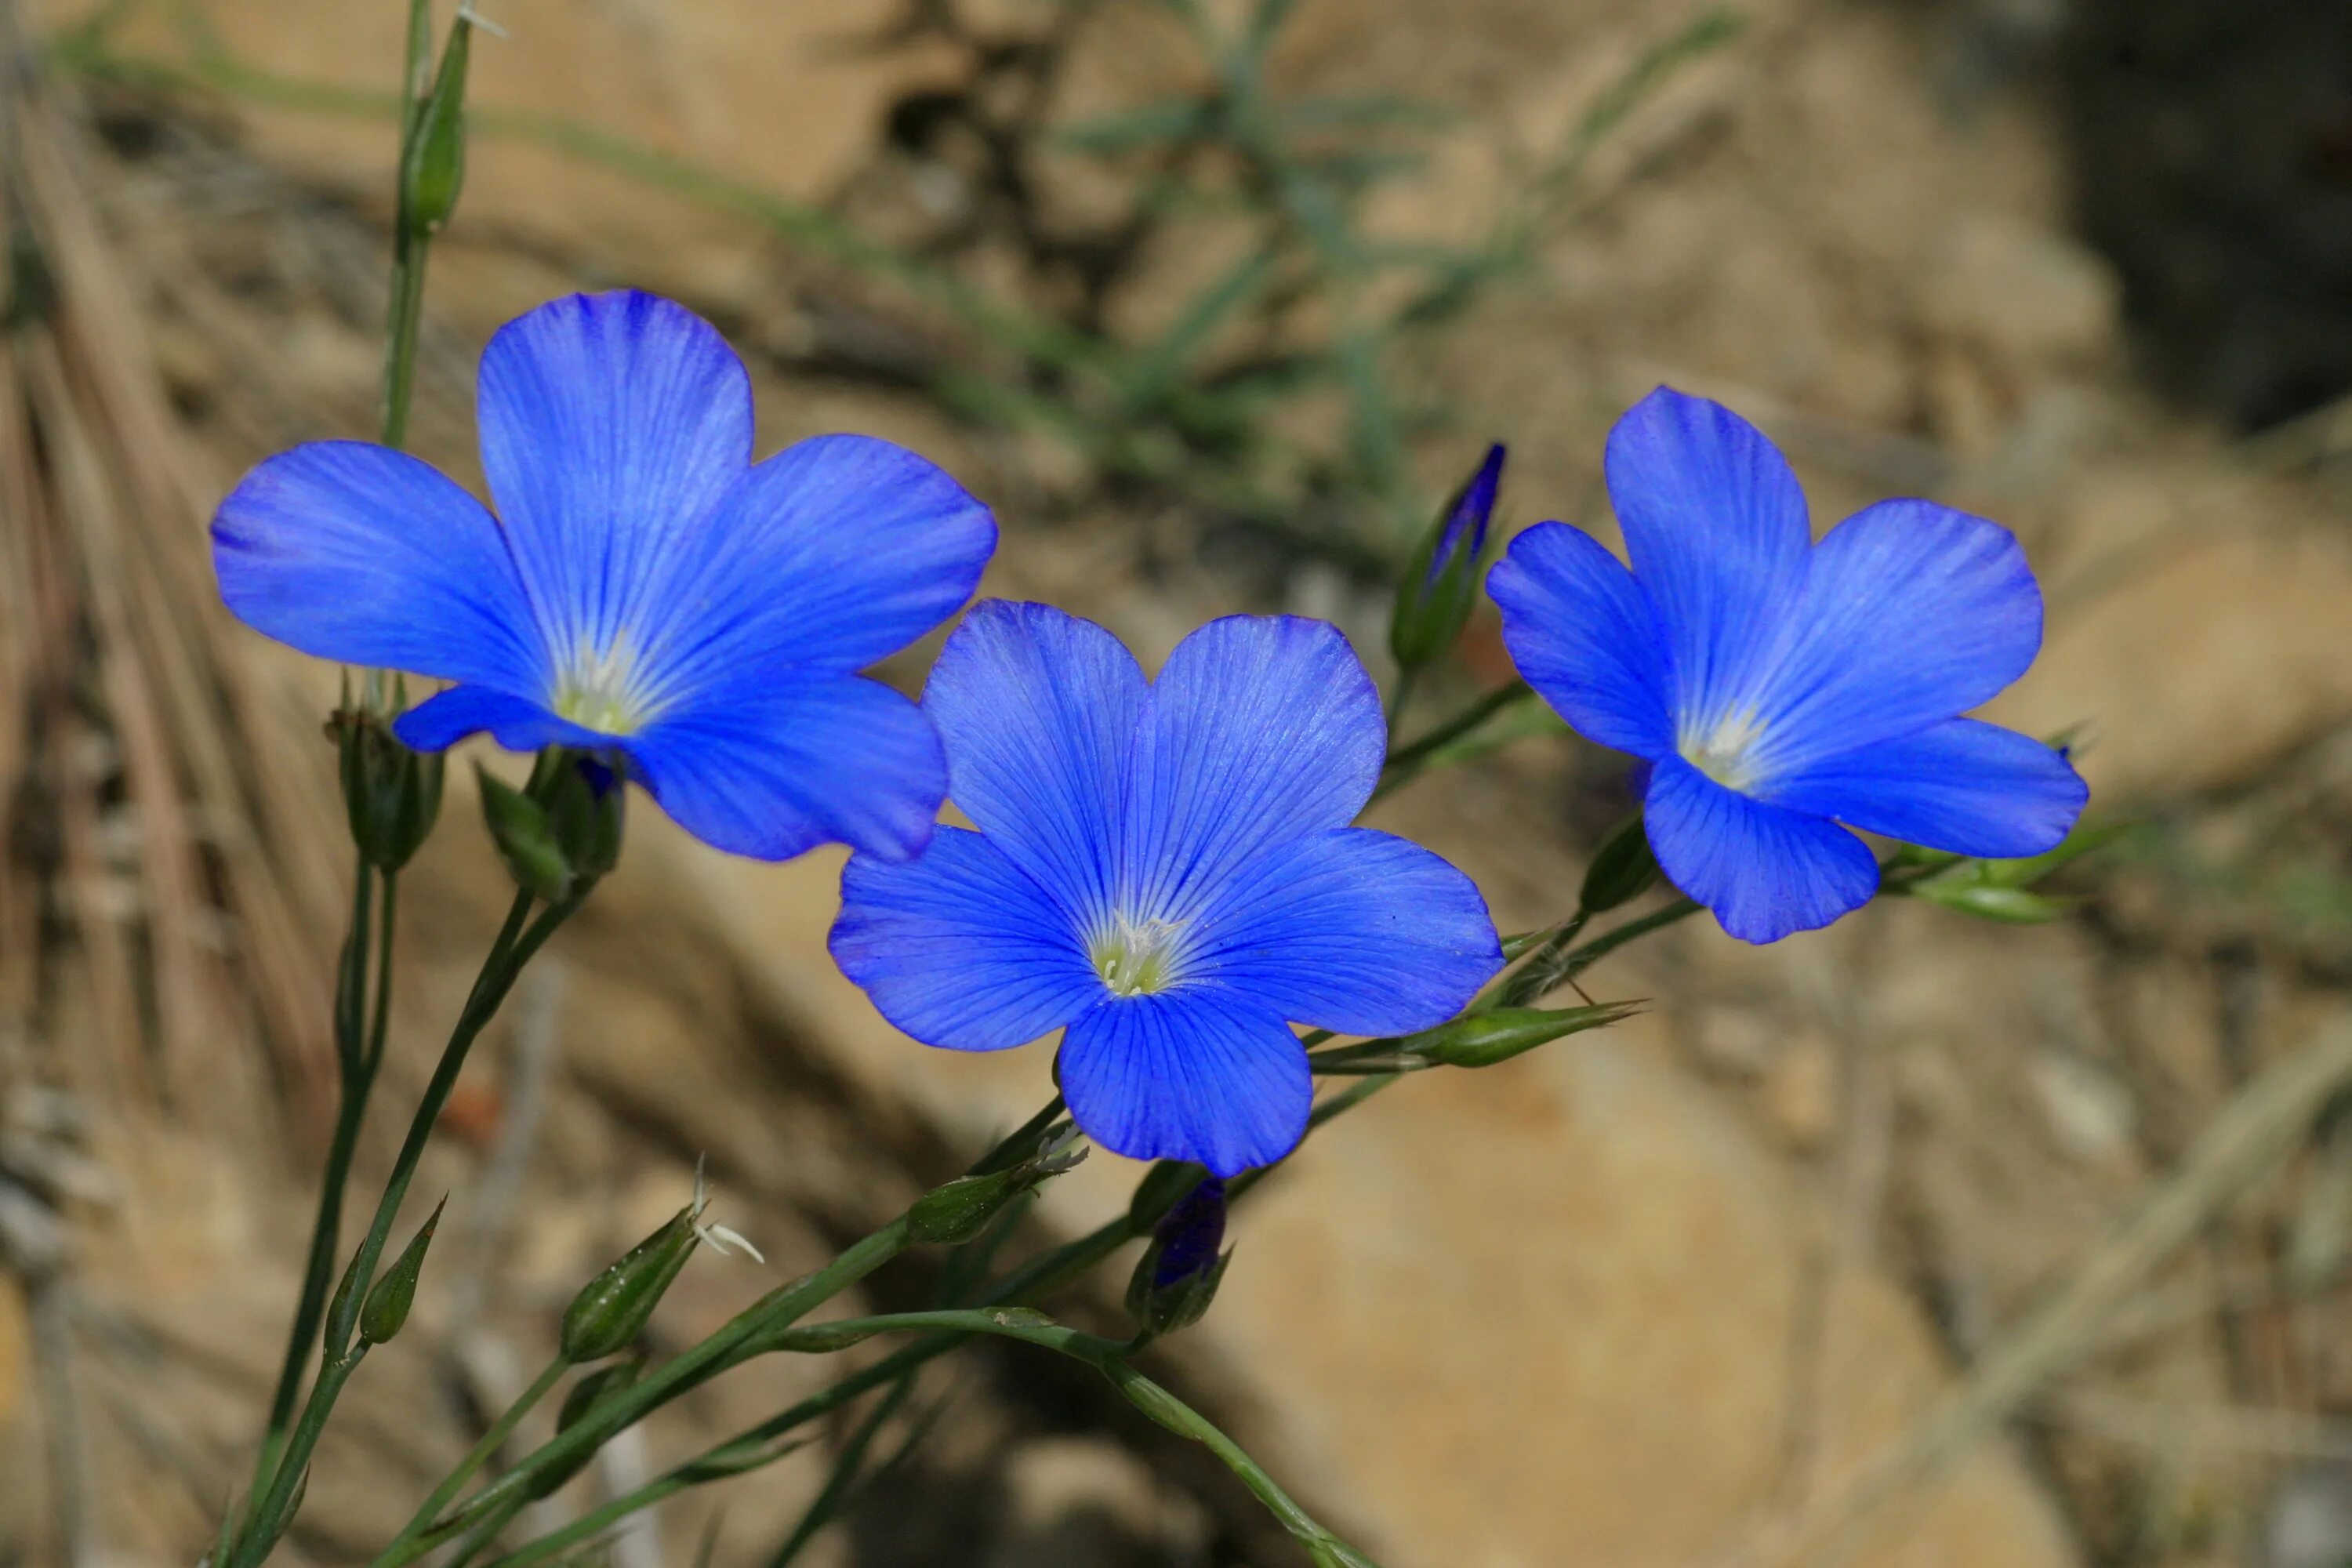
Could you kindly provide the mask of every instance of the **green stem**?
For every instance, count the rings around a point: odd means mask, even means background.
[[[411,1124],[367,1234],[348,1266],[327,1314],[324,1334],[325,1366],[260,1502],[250,1516],[257,1521],[281,1520],[341,1386],[368,1348],[352,1342],[360,1312],[386,1240],[433,1130],[463,1067],[470,1047],[507,994],[522,966],[578,904],[580,894],[552,908],[525,930],[533,900],[527,891],[519,895],[477,981]],[[248,1531],[229,1568],[253,1568],[268,1551],[259,1530]]]
[[[387,348],[383,384],[383,444],[397,448],[405,444],[412,399],[425,278],[428,245],[404,233],[395,238],[387,324]]]
[[[1534,693],[1525,681],[1516,679],[1484,697],[1409,744],[1391,752],[1386,763],[1383,777],[1372,798],[1378,799],[1402,786],[1419,773],[1431,756],[1443,747],[1479,728],[1500,712]]]
[[[441,1568],[464,1568],[485,1549],[491,1545],[525,1505],[526,1500],[515,1498],[483,1518],[452,1551]]]
[[[880,1431],[911,1394],[915,1384],[911,1377],[898,1381],[866,1415],[836,1457],[832,1472],[817,1497],[811,1501],[793,1531],[770,1562],[769,1568],[788,1568],[833,1519],[846,1501],[869,1448]]]
[[[339,1248],[341,1216],[350,1171],[373,1082],[373,1064],[358,1034],[357,1020],[363,1016],[373,869],[363,854],[358,858],[351,926],[339,971],[335,1018],[340,1088],[338,1113],[327,1157],[299,1298],[256,1468],[250,1498],[257,1503],[268,1494],[301,1394],[301,1388],[334,1279],[333,1259]],[[376,982],[379,998],[389,996],[394,877],[384,877],[384,910]]]
[[[398,1568],[457,1536],[490,1511],[514,1498],[528,1500],[538,1478],[587,1455],[656,1408],[764,1347],[760,1342],[867,1276],[910,1244],[908,1222],[903,1216],[851,1247],[825,1268],[773,1290],[740,1312],[721,1330],[669,1362],[638,1384],[595,1406],[592,1412],[425,1531],[395,1543],[376,1559],[373,1568]]]
[[[1684,897],[1643,917],[1622,924],[1582,945],[1548,958],[1540,955],[1510,979],[1503,993],[1503,1005],[1521,1005],[1531,1002],[1579,974],[1612,952],[1652,932],[1675,923],[1700,910],[1702,905]]]
[[[1235,1473],[1293,1537],[1328,1560],[1336,1551],[1342,1561],[1369,1563],[1311,1517],[1230,1436],[1171,1392],[1128,1363],[1122,1343],[1011,1311],[982,1310],[923,1311],[883,1315],[823,1326],[827,1336],[851,1331],[873,1333],[926,1331],[1009,1338],[1073,1358],[1097,1369],[1134,1405],[1163,1427],[1207,1447]]]
[[[418,1509],[393,1543],[397,1546],[423,1532],[457,1494],[468,1479],[496,1455],[531,1410],[557,1385],[571,1369],[571,1363],[559,1353],[529,1386],[504,1412]]]

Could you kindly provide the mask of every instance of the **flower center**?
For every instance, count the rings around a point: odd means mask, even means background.
[[[1138,920],[1122,912],[1113,914],[1087,940],[1088,956],[1104,983],[1115,996],[1129,997],[1165,991],[1177,983],[1183,923],[1157,919]]]
[[[654,706],[646,700],[635,681],[635,660],[624,634],[601,651],[582,644],[570,666],[559,678],[551,705],[565,720],[602,734],[625,735],[640,729],[654,717]]]
[[[1728,789],[1743,792],[1757,777],[1753,753],[1761,736],[1761,726],[1754,710],[1750,709],[1725,715],[1706,730],[1686,727],[1678,737],[1678,754],[1709,778]]]

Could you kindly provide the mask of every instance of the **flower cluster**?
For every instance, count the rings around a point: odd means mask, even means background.
[[[1426,848],[1353,825],[1381,779],[1388,747],[1379,693],[1345,637],[1323,621],[1233,616],[1192,632],[1153,679],[1105,629],[1043,605],[982,602],[947,639],[919,707],[859,674],[966,605],[996,542],[990,513],[938,467],[886,441],[833,435],[753,463],[750,379],[713,328],[672,302],[629,291],[556,300],[507,326],[484,353],[479,397],[482,461],[497,515],[427,465],[385,447],[329,441],[265,461],[224,501],[213,529],[223,596],[247,623],[308,653],[453,682],[395,722],[403,743],[430,752],[482,731],[510,750],[575,749],[610,759],[688,830],[725,851],[781,859],[828,841],[851,846],[832,956],[900,1029],[935,1047],[996,1051],[1061,1030],[1057,1076],[1073,1116],[1093,1139],[1123,1154],[1195,1161],[1221,1179],[1285,1156],[1307,1127],[1312,1079],[1296,1024],[1360,1036],[1411,1035],[1455,1018],[1504,963],[1495,927],[1472,880]],[[1661,389],[1612,434],[1606,470],[1633,569],[1580,530],[1548,522],[1520,534],[1487,581],[1520,671],[1578,731],[1644,764],[1647,829],[1660,868],[1736,936],[1760,942],[1829,922],[1873,896],[1878,864],[1853,827],[1973,857],[2033,856],[2060,841],[2084,805],[2084,785],[2055,751],[1964,715],[2020,677],[2039,647],[2041,599],[2015,539],[1991,523],[1919,500],[1882,502],[1812,542],[1803,496],[1778,451],[1725,408]],[[1498,447],[1443,520],[1400,604],[1399,659],[1423,662],[1460,633],[1502,469]],[[976,827],[934,827],[949,795]]]

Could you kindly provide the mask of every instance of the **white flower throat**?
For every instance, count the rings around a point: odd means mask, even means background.
[[[1755,755],[1763,733],[1763,725],[1751,706],[1722,716],[1707,727],[1685,722],[1677,737],[1677,752],[1707,777],[1733,791],[1743,791],[1759,777]]]
[[[602,734],[625,735],[642,728],[655,716],[655,707],[640,688],[635,658],[624,633],[601,651],[582,643],[569,667],[559,675],[551,705],[560,717]]]
[[[1153,918],[1137,919],[1122,911],[1115,912],[1097,927],[1087,942],[1088,958],[1113,995],[1127,997],[1160,993],[1173,986],[1181,977],[1184,922]]]

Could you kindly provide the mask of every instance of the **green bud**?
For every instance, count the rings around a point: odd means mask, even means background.
[[[545,811],[556,846],[577,879],[593,881],[616,865],[622,843],[626,794],[620,773],[593,757],[566,754],[547,790]]]
[[[1129,1313],[1145,1333],[1157,1338],[1187,1327],[1206,1314],[1231,1259],[1231,1252],[1220,1253],[1226,1226],[1226,1189],[1223,1181],[1212,1177],[1202,1180],[1174,1205],[1156,1226],[1152,1239],[1130,1278],[1125,1300]]]
[[[372,865],[384,870],[399,870],[415,855],[436,822],[441,804],[445,773],[443,756],[415,752],[400,742],[382,716],[347,711],[337,716],[341,782],[352,837]]]
[[[1623,1001],[1563,1009],[1501,1008],[1469,1016],[1399,1041],[1399,1054],[1421,1057],[1435,1064],[1473,1068],[1496,1065],[1565,1036],[1610,1026],[1641,1011],[1643,1003]]]
[[[1413,669],[1428,664],[1453,647],[1475,608],[1479,586],[1479,571],[1505,460],[1505,447],[1496,444],[1478,468],[1442,510],[1404,575],[1398,591],[1391,620],[1391,652],[1402,668]]]
[[[643,1356],[632,1356],[591,1372],[578,1379],[565,1395],[557,1418],[556,1430],[560,1436],[586,1417],[599,1404],[627,1390],[640,1379],[647,1363]],[[592,1448],[541,1475],[532,1484],[531,1495],[535,1500],[551,1495],[575,1477],[595,1456]]]
[[[1599,914],[1631,901],[1655,883],[1660,875],[1642,816],[1638,814],[1613,831],[1597,850],[1584,878],[1580,895],[1580,910],[1585,915]]]
[[[698,1206],[690,1205],[627,1252],[580,1291],[564,1313],[560,1332],[560,1349],[567,1362],[584,1363],[601,1360],[628,1348],[643,1331],[659,1302],[699,1242]]]
[[[977,1237],[1003,1206],[1046,1178],[1071,1168],[1083,1157],[1085,1150],[1076,1144],[1075,1127],[1066,1123],[1041,1139],[1035,1154],[1003,1171],[960,1177],[929,1192],[912,1205],[907,1214],[909,1235],[917,1243],[958,1246]]]
[[[470,52],[471,22],[462,13],[454,24],[430,93],[420,109],[404,152],[400,199],[401,219],[412,238],[428,238],[438,232],[454,212],[463,183],[466,144],[464,101]]]
[[[422,1268],[446,1201],[446,1196],[400,1254],[371,1288],[360,1313],[360,1334],[363,1343],[379,1344],[389,1342],[404,1328],[414,1300]]]
[[[478,776],[486,821],[499,854],[520,887],[552,903],[571,892],[574,880],[573,869],[560,843],[546,809],[536,800],[503,782],[477,764]]]

